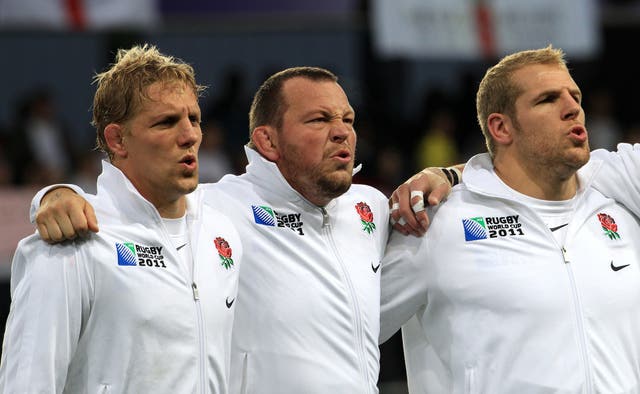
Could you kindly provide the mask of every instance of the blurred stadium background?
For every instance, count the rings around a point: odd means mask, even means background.
[[[94,191],[101,156],[92,150],[96,132],[89,126],[93,91],[92,76],[112,61],[116,49],[147,42],[194,65],[200,83],[209,86],[202,103],[205,137],[201,150],[201,180],[213,182],[226,172],[242,173],[245,163],[242,148],[248,137],[247,114],[252,94],[268,74],[289,66],[310,65],[326,67],[338,74],[357,113],[358,161],[365,165],[356,181],[372,184],[389,195],[396,185],[424,166],[447,165],[467,160],[472,154],[485,150],[475,119],[475,89],[487,66],[508,52],[551,44],[566,50],[575,79],[582,88],[592,148],[615,148],[616,141],[640,142],[640,125],[633,93],[640,90],[635,47],[640,38],[640,1],[620,0],[273,0],[0,0],[0,336],[8,311],[11,255],[19,239],[35,231],[27,219],[30,198],[43,185],[56,182],[72,182]],[[380,394],[406,393],[401,343],[398,335],[382,346]]]

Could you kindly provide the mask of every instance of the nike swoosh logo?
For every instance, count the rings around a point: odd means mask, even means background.
[[[559,226],[550,228],[551,232],[554,232],[559,229],[568,225],[568,223],[564,223],[566,224],[563,224]]]
[[[233,304],[235,300],[235,299],[236,298],[229,300],[228,296],[226,300],[225,299],[225,303],[227,307],[227,308],[231,308],[231,307]]]
[[[176,248],[177,252],[178,251],[184,247],[184,245],[185,247],[187,243],[184,244]]]
[[[373,265],[373,263],[371,263],[371,267],[374,273],[378,273],[377,272],[380,267],[381,263],[377,263],[379,264],[376,266]]]
[[[615,266],[613,263],[613,261],[611,261],[610,266],[613,271],[618,271],[630,265],[630,264],[623,265],[619,266]]]

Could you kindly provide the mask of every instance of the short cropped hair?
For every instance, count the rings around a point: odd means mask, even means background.
[[[552,64],[567,69],[565,54],[562,50],[549,45],[545,48],[521,51],[505,56],[495,65],[488,69],[479,85],[476,98],[477,119],[484,135],[488,152],[494,157],[496,145],[488,130],[487,122],[489,114],[500,113],[515,117],[515,101],[522,93],[522,87],[517,85],[511,78],[514,73],[525,66],[540,64]]]
[[[180,59],[162,54],[155,46],[145,44],[133,46],[129,49],[119,49],[114,62],[106,71],[96,74],[93,81],[97,86],[93,103],[93,117],[92,124],[97,130],[96,144],[98,149],[107,153],[109,160],[113,161],[113,154],[109,149],[105,141],[104,132],[107,125],[114,123],[121,124],[135,116],[143,100],[148,99],[147,87],[157,82],[182,82],[192,89],[196,97],[200,97],[206,87],[196,84],[194,68]]]
[[[283,116],[287,108],[287,104],[283,94],[283,86],[285,82],[291,79],[299,77],[315,81],[323,81],[338,82],[338,77],[330,71],[323,68],[315,67],[293,67],[278,72],[269,77],[260,87],[253,99],[249,114],[249,141],[248,146],[254,150],[255,146],[250,138],[254,129],[259,126],[268,125],[273,126],[279,129],[282,125],[283,120]]]

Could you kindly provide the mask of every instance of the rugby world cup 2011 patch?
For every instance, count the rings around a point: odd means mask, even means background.
[[[301,213],[284,213],[278,212],[268,206],[263,206],[251,205],[255,223],[261,225],[272,227],[288,228],[296,232],[300,235],[305,235],[303,229],[303,222],[301,219]]]
[[[147,246],[138,244],[131,242],[124,242],[120,243],[116,242],[115,247],[117,255],[117,261],[119,266],[142,266],[162,268],[167,268],[164,259],[162,252],[163,246]]]
[[[462,219],[465,238],[466,242],[493,238],[498,238],[525,235],[519,220],[519,215],[509,215],[507,216],[481,217],[475,217]]]

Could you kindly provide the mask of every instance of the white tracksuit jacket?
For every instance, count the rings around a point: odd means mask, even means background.
[[[387,198],[379,191],[369,186],[354,184],[349,191],[321,208],[307,201],[286,182],[275,164],[264,159],[254,150],[245,148],[249,163],[242,176],[227,175],[214,184],[201,184],[193,194],[194,198],[223,211],[241,234],[244,251],[233,330],[230,394],[373,394],[378,392],[379,350],[380,266],[389,232]],[[39,202],[47,189],[43,189],[34,198],[31,210],[32,222]],[[360,216],[359,208],[372,214]],[[81,189],[72,185],[65,185],[81,193]]]
[[[5,334],[0,371],[0,393],[228,393],[227,381],[229,372],[231,332],[238,284],[238,274],[242,251],[239,235],[229,219],[207,205],[195,200],[195,195],[188,196],[187,220],[192,251],[196,265],[187,266],[181,261],[156,209],[140,195],[119,170],[103,161],[103,172],[98,179],[98,194],[89,198],[96,211],[101,230],[89,238],[52,246],[33,235],[20,241],[12,265],[11,288],[12,303]],[[219,252],[214,241],[219,237],[228,242],[232,253]]]
[[[317,207],[306,200],[287,183],[275,164],[266,160],[253,150],[246,148],[249,163],[246,173],[240,176],[225,176],[217,184],[201,185],[195,193],[204,193],[203,200],[224,210],[241,233],[245,254],[241,271],[233,334],[230,392],[237,394],[367,394],[376,393],[379,368],[378,338],[379,334],[380,266],[388,236],[388,202],[384,195],[372,187],[354,184],[347,193],[333,200],[324,208]],[[361,219],[357,208],[359,204],[372,212],[372,218]]]
[[[591,153],[591,158],[600,160],[604,163],[594,179],[593,186],[607,196],[621,203],[637,216],[640,217],[640,144],[634,144],[622,143],[617,145],[617,151],[611,152],[601,149],[596,150]]]
[[[602,163],[595,157],[578,173],[581,185],[575,212],[568,226],[564,244],[558,244],[551,231],[533,210],[514,199],[512,193],[495,175],[488,154],[471,158],[463,172],[464,184],[454,188],[447,202],[436,210],[428,233],[422,239],[392,234],[383,264],[381,338],[386,339],[411,317],[403,332],[409,386],[412,394],[423,393],[640,393],[640,225],[637,217],[593,188],[591,184]],[[615,221],[616,226],[607,225],[607,216]]]

